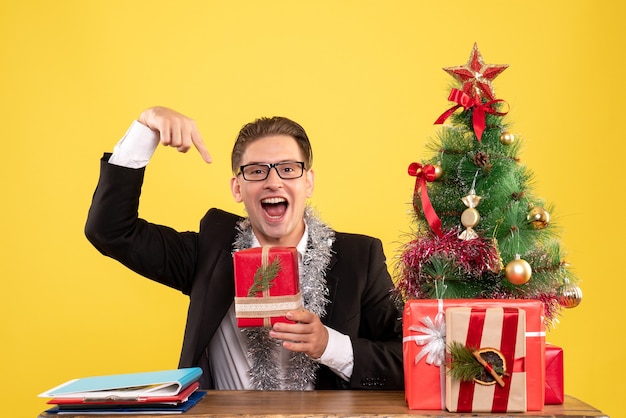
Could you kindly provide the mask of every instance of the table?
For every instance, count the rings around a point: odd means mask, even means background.
[[[467,417],[496,416],[496,414],[475,414],[452,413],[444,411],[420,411],[408,409],[403,391],[338,391],[327,391],[285,392],[279,391],[209,391],[204,399],[183,415],[138,415],[144,418],[158,418],[175,417],[184,418],[233,417],[251,416],[260,417],[381,417]],[[564,405],[546,405],[543,411],[532,411],[525,413],[512,413],[508,415],[497,414],[498,417],[571,417],[609,417],[597,409],[571,396],[566,396]],[[88,417],[93,418],[94,415],[60,415],[48,414],[44,412],[38,418],[66,417],[71,418]],[[110,417],[123,417],[127,415],[95,415],[101,418]]]

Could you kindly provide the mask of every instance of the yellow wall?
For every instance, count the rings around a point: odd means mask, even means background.
[[[525,138],[523,159],[536,176],[535,191],[556,206],[555,221],[562,227],[563,245],[576,272],[583,280],[584,301],[578,309],[567,311],[548,339],[566,349],[566,391],[618,417],[625,392],[623,305],[626,293],[622,281],[625,142],[620,134],[623,128],[625,7],[619,2],[597,1],[324,1],[77,1],[3,1],[0,5],[0,184],[2,195],[0,210],[0,416],[34,416],[46,406],[36,394],[72,377],[176,367],[186,311],[184,296],[142,279],[96,252],[83,237],[83,224],[97,178],[100,154],[109,150],[143,108],[157,103],[173,107],[195,117],[216,163],[206,167],[197,154],[181,155],[170,149],[159,150],[148,172],[141,215],[180,229],[196,229],[199,218],[210,205],[240,212],[228,189],[230,147],[239,126],[257,116],[283,114],[303,123],[314,142],[318,185],[312,202],[335,229],[362,232],[383,238],[388,257],[393,259],[411,226],[408,213],[414,180],[406,174],[407,165],[426,156],[424,142],[435,133],[434,119],[448,107],[447,94],[451,79],[441,68],[465,63],[475,40],[487,62],[511,64],[495,81],[496,94],[509,102],[514,131]]]

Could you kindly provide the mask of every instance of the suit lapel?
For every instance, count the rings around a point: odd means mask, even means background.
[[[215,269],[206,289],[204,297],[201,322],[198,330],[200,331],[198,347],[206,347],[211,337],[219,326],[222,320],[227,313],[234,299],[235,294],[233,264],[231,252],[221,251],[216,263]]]

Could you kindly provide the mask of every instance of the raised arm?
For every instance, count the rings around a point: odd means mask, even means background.
[[[100,178],[93,198],[85,228],[86,237],[100,252],[117,260],[140,274],[185,292],[189,292],[195,267],[197,244],[197,233],[191,232],[180,233],[169,227],[152,224],[138,217],[138,209],[145,167],[159,143],[177,148],[181,152],[185,152],[194,144],[206,162],[210,162],[210,156],[193,120],[173,110],[162,107],[153,107],[141,113],[139,122],[135,121],[122,139],[117,144],[112,155],[106,153],[101,162]]]

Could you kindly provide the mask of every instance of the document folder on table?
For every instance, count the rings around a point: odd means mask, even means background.
[[[115,405],[128,405],[133,406],[162,404],[163,405],[176,405],[186,402],[199,388],[199,382],[194,382],[181,391],[176,395],[170,396],[143,396],[123,399],[112,397],[105,399],[95,399],[79,397],[63,397],[50,399],[47,404],[57,405],[61,408],[70,407],[95,407]]]
[[[66,405],[58,405],[44,412],[49,415],[63,415],[67,414],[76,415],[115,415],[119,414],[126,415],[181,414],[189,410],[201,400],[207,392],[198,390],[191,394],[185,402],[171,404],[169,403],[141,403],[131,404],[127,403],[119,404],[112,403],[111,405],[100,404]]]
[[[79,398],[85,401],[110,400],[139,400],[152,397],[176,396],[184,389],[199,379],[202,373],[202,369],[197,367],[179,369],[137,373],[97,376],[75,379],[71,380],[40,394],[39,397],[53,398],[57,399],[70,398],[75,399]]]

